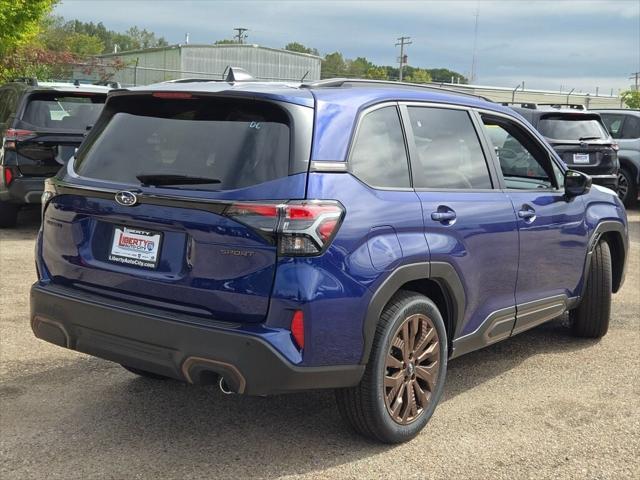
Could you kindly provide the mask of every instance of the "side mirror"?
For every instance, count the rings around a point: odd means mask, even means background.
[[[592,180],[590,176],[578,171],[569,169],[565,172],[564,179],[564,183],[565,193],[567,197],[574,197],[588,193],[592,184]]]

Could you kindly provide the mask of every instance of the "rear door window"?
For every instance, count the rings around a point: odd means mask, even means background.
[[[601,116],[605,125],[613,138],[617,139],[621,138],[622,132],[622,125],[623,127],[625,117],[623,115],[609,114],[602,114]]]
[[[492,184],[486,160],[468,111],[439,108],[410,106],[408,109],[418,162],[414,162],[414,184],[416,188],[445,189],[492,189]]]
[[[629,115],[625,120],[621,136],[617,138],[624,139],[636,139],[640,138],[640,117],[636,116]]]
[[[30,96],[21,120],[39,129],[84,131],[95,123],[102,110],[107,95],[95,94],[81,94],[75,95],[67,93],[47,92],[45,93],[35,93]]]
[[[608,138],[608,133],[598,119],[593,117],[589,118],[581,115],[550,115],[542,118],[539,122],[538,129],[542,135],[548,138],[559,140],[581,141],[596,140],[604,139]]]
[[[145,96],[117,96],[111,99],[103,118],[91,133],[80,152],[75,165],[78,173],[83,176],[134,185],[144,184],[140,176],[183,176],[203,178],[213,181],[187,185],[190,189],[225,190],[243,188],[287,176],[301,170],[290,161],[292,136],[290,117],[284,109],[271,103],[241,99],[226,99],[207,97],[184,99],[167,99]],[[176,183],[173,188],[184,188]]]
[[[393,105],[372,111],[364,116],[358,128],[357,135],[351,153],[349,161],[351,172],[357,177],[370,186],[384,188],[410,188],[410,182],[408,159],[404,139],[397,108]]]

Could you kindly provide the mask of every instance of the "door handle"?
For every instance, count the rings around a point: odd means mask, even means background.
[[[456,215],[455,211],[451,210],[446,210],[448,211],[440,211],[432,212],[431,215],[431,219],[435,221],[444,222],[450,222],[456,219]]]
[[[518,216],[527,222],[532,222],[534,221],[536,217],[536,212],[531,206],[524,204],[518,212]]]

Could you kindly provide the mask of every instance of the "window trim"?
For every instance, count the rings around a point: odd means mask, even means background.
[[[369,106],[364,109],[359,113],[356,121],[356,125],[352,132],[346,158],[347,172],[365,185],[376,190],[385,191],[402,191],[407,192],[414,191],[413,184],[413,177],[412,166],[408,144],[407,130],[404,122],[398,101],[387,101]],[[353,170],[351,161],[354,148],[356,144],[364,118],[371,113],[387,107],[393,107],[395,108],[402,134],[404,144],[407,167],[409,178],[409,187],[386,187],[373,185],[357,175]]]
[[[491,142],[484,128],[484,122],[482,118],[483,115],[496,117],[514,124],[519,128],[542,148],[546,152],[549,159],[560,171],[564,175],[568,169],[563,163],[558,161],[558,157],[554,150],[547,146],[545,142],[541,142],[537,134],[528,126],[518,119],[509,115],[503,113],[481,108],[475,109],[483,126],[482,133],[488,143]],[[506,192],[551,192],[564,195],[564,184],[558,185],[558,188],[551,188],[515,189],[507,187],[502,172],[499,161],[495,152],[490,151],[490,155],[497,170],[503,186],[502,190]]]
[[[445,192],[474,193],[495,192],[501,189],[500,179],[497,174],[493,160],[487,156],[488,145],[484,136],[484,132],[480,133],[478,124],[472,107],[431,102],[405,101],[400,103],[400,109],[407,134],[407,143],[409,151],[409,157],[412,171],[414,170],[419,171],[418,156],[415,146],[415,140],[409,114],[409,107],[433,108],[464,111],[468,114],[472,127],[474,130],[484,158],[492,188],[488,189],[466,188],[446,188],[416,187],[412,176],[412,182],[413,190],[417,192]]]

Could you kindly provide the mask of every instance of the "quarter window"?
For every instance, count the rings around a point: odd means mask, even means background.
[[[419,171],[414,175],[414,186],[418,188],[447,189],[492,189],[492,184],[486,161],[476,132],[468,112],[461,110],[425,107],[409,107],[408,111],[414,138],[417,157],[414,168]]]
[[[389,188],[409,188],[410,184],[407,153],[397,108],[393,106],[381,108],[367,114],[360,123],[349,161],[352,173],[364,182],[374,187]]]

